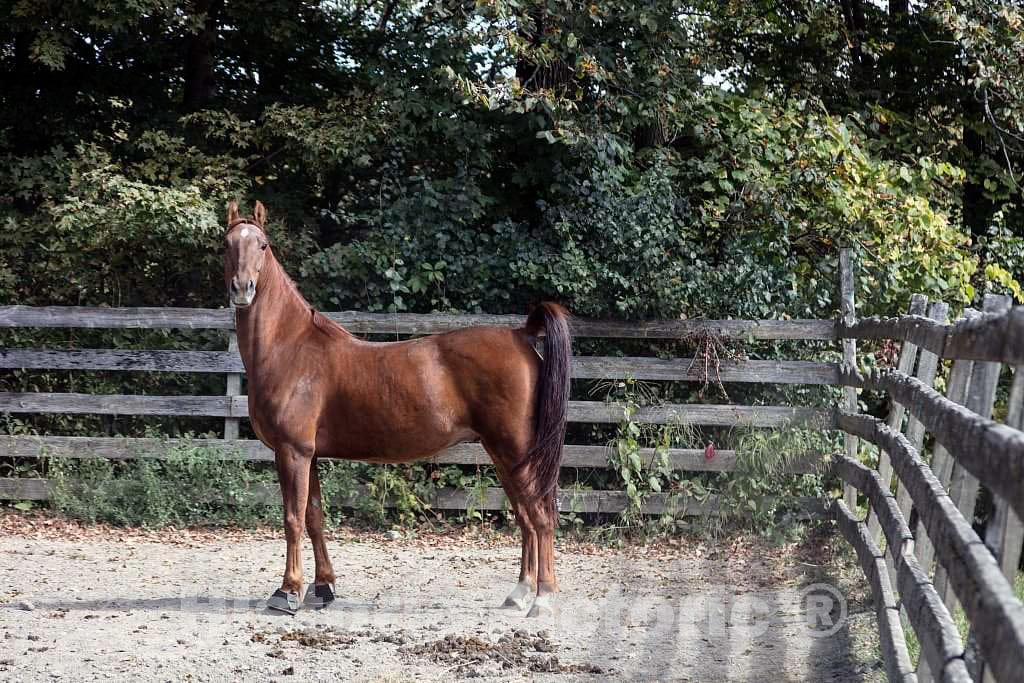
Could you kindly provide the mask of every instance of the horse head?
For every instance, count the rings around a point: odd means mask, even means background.
[[[225,235],[225,284],[229,294],[230,301],[238,308],[243,308],[252,304],[255,299],[259,277],[266,259],[269,241],[264,230],[266,210],[263,204],[257,200],[252,218],[240,216],[237,202],[231,201],[228,207],[227,228]]]

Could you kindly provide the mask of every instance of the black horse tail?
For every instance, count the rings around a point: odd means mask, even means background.
[[[529,314],[524,331],[531,337],[536,338],[541,330],[545,331],[543,360],[537,388],[537,402],[535,412],[535,441],[522,465],[532,467],[532,482],[539,493],[555,505],[567,422],[572,354],[568,312],[560,305],[544,301]]]

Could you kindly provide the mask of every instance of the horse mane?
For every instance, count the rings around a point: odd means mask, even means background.
[[[315,327],[329,336],[352,338],[353,335],[336,322],[328,318],[314,308],[310,306],[310,310],[312,313],[312,320]]]
[[[349,338],[353,336],[341,326],[318,311],[305,299],[294,282],[277,259],[271,247],[270,252],[276,266],[276,270],[287,295],[294,297],[304,309],[310,313],[313,326],[328,336],[342,338]]]

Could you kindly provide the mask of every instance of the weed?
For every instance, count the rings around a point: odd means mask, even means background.
[[[720,501],[724,510],[733,516],[749,519],[753,527],[769,535],[778,531],[774,523],[779,513],[789,507],[788,502],[799,497],[821,497],[824,493],[819,472],[823,454],[831,453],[836,446],[834,437],[823,431],[795,429],[761,430],[750,429],[740,436],[737,446],[737,471],[722,482]],[[812,472],[799,474],[794,472],[798,465],[806,465]]]
[[[674,466],[671,448],[694,449],[705,445],[697,429],[686,423],[655,425],[637,422],[635,417],[641,407],[659,401],[654,387],[630,378],[615,382],[607,381],[598,384],[595,390],[605,390],[607,400],[620,405],[624,414],[610,443],[609,468],[619,479],[628,504],[619,519],[623,527],[658,532],[675,532],[690,525],[683,521],[689,503],[705,504],[717,494],[718,509],[715,514],[701,516],[706,532],[716,536],[728,525],[743,524],[783,542],[803,532],[800,524],[776,524],[779,514],[791,508],[791,501],[796,498],[823,495],[821,477],[811,468],[796,468],[802,464],[821,461],[821,455],[836,448],[835,437],[822,431],[794,429],[750,429],[731,435],[737,454],[736,470],[731,472],[686,472]],[[665,493],[663,514],[653,520],[640,513],[651,494]],[[714,458],[715,446],[708,444],[706,452]],[[811,469],[809,473],[793,474],[795,469]]]
[[[272,493],[273,473],[266,469],[254,468],[234,454],[217,447],[195,445],[187,440],[164,449],[165,459],[152,458],[152,454],[139,453],[137,458],[129,461],[114,461],[98,458],[51,458],[50,477],[53,482],[53,506],[71,516],[91,522],[101,521],[125,525],[152,526],[206,524],[212,521],[247,526],[266,522],[279,517],[276,509],[265,504]]]
[[[706,325],[702,325],[683,340],[695,347],[695,354],[688,369],[688,373],[696,368],[700,374],[701,387],[698,392],[698,397],[703,398],[708,388],[712,385],[718,389],[724,399],[728,401],[729,397],[721,379],[721,368],[723,360],[728,361],[736,361],[744,359],[744,355],[731,345],[731,340],[722,336]]]

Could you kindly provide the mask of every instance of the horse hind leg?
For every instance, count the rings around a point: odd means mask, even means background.
[[[515,460],[499,459],[494,451],[488,448],[505,489],[511,500],[523,533],[523,552],[521,566],[520,581],[506,600],[506,606],[524,608],[530,595],[535,595],[527,616],[535,617],[554,615],[556,611],[553,595],[559,590],[554,568],[554,534],[558,519],[558,513],[554,494],[539,494],[532,482],[529,466],[514,471],[511,465]]]
[[[518,583],[506,598],[502,606],[506,608],[523,610],[528,606],[530,597],[537,591],[537,534],[524,510],[517,503],[513,503],[513,508],[522,536],[521,565]]]
[[[502,456],[501,451],[484,442],[484,446],[494,462],[500,481],[509,500],[522,536],[520,570],[518,583],[504,600],[502,608],[526,610],[530,598],[537,590],[537,536],[529,517],[519,501],[517,486],[510,473],[511,465],[515,461]]]
[[[309,496],[305,516],[306,528],[312,543],[315,561],[315,582],[309,586],[303,604],[315,608],[325,607],[335,600],[334,586],[336,578],[327,550],[323,529],[324,523],[323,503],[317,465],[315,456],[311,465],[309,487]]]
[[[536,596],[527,616],[532,617],[552,616],[558,612],[553,597],[559,590],[554,568],[554,535],[558,513],[553,495],[542,496],[538,495],[529,496],[523,495],[521,501],[534,527],[537,539],[537,587]]]

